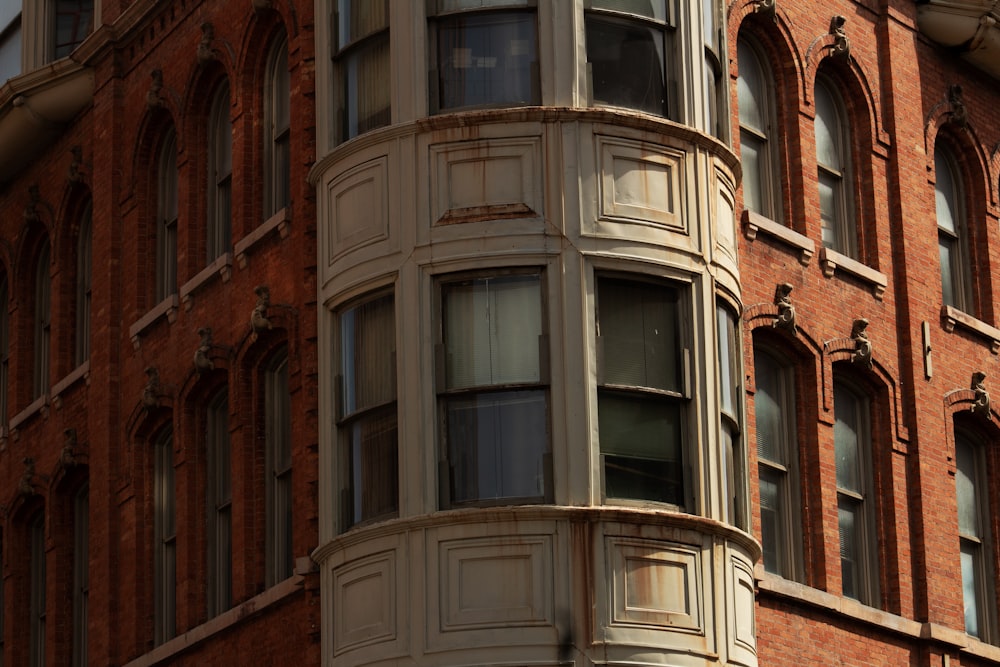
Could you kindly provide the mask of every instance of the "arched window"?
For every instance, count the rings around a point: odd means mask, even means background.
[[[158,434],[153,443],[153,524],[154,540],[153,544],[154,592],[154,644],[159,645],[173,637],[176,631],[176,500],[172,429],[168,426]]]
[[[997,642],[996,619],[996,607],[993,577],[993,556],[989,514],[987,470],[983,447],[968,434],[955,428],[956,464],[956,487],[965,626],[966,633],[983,641]]]
[[[51,335],[51,287],[50,264],[50,246],[47,238],[43,243],[37,255],[35,273],[34,331],[33,398],[38,398],[47,393],[49,386],[50,345]]]
[[[265,94],[264,164],[265,184],[265,217],[269,217],[288,205],[290,194],[290,81],[288,66],[288,43],[287,38],[283,32],[273,43],[270,52],[266,71]]]
[[[228,82],[221,82],[214,95],[208,119],[208,149],[209,171],[206,240],[207,260],[208,264],[229,251],[231,243],[232,154],[232,124],[230,118],[230,88]]]
[[[283,580],[292,574],[292,494],[291,415],[288,360],[287,348],[283,348],[274,356],[264,372],[265,460],[266,547],[265,568],[266,585],[270,586]]]
[[[207,498],[206,536],[208,546],[207,591],[208,617],[213,617],[229,609],[232,603],[232,517],[231,453],[228,420],[228,392],[224,389],[214,395],[208,402],[205,415],[206,492]]]
[[[935,192],[943,303],[963,311],[971,313],[974,306],[973,301],[969,256],[969,234],[962,179],[953,155],[945,144],[940,140],[935,143]]]
[[[737,86],[739,110],[741,159],[743,168],[743,190],[744,204],[747,209],[778,222],[782,221],[780,165],[777,156],[775,130],[777,126],[775,120],[774,89],[759,51],[745,36],[738,40],[738,62],[739,70]]]
[[[832,82],[821,76],[815,83],[815,131],[817,159],[819,196],[823,246],[850,257],[857,259],[857,234],[853,216],[851,151],[849,124],[843,101]]]
[[[177,146],[175,130],[171,127],[165,134],[160,147],[157,177],[156,252],[156,303],[162,301],[177,291],[177,230],[178,208]]]
[[[77,263],[76,324],[74,352],[75,365],[78,366],[89,359],[90,343],[91,299],[92,277],[92,205],[88,203],[80,220],[77,244]]]

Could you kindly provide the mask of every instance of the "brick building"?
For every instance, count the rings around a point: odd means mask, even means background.
[[[1000,12],[993,2],[741,0],[386,0],[53,0],[0,7],[0,238],[0,518],[2,662],[11,665],[297,664],[306,665],[1000,665],[1000,452],[1000,412],[989,404],[1000,350]]]

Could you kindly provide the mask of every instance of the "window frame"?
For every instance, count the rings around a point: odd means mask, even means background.
[[[73,495],[73,593],[72,667],[86,667],[87,663],[88,629],[89,567],[89,482],[84,482]]]
[[[51,354],[51,338],[52,316],[51,246],[46,236],[41,242],[36,254],[35,265],[33,347],[33,372],[32,399],[39,399],[49,391]]]
[[[859,247],[854,198],[853,140],[848,110],[835,82],[828,75],[820,74],[816,77],[814,91],[815,111],[814,126],[818,128],[822,120],[823,126],[836,130],[836,136],[831,136],[831,149],[839,160],[841,165],[827,164],[820,159],[820,140],[818,130],[816,136],[817,186],[819,196],[818,200],[823,246],[853,259],[859,259]],[[833,211],[823,211],[822,190],[824,181],[831,185]],[[830,102],[831,118],[825,118],[822,114],[820,99],[824,95]]]
[[[742,91],[745,86],[759,108],[766,128],[755,128],[747,123],[743,104],[739,103],[739,120],[741,163],[745,161],[745,150],[748,144],[747,137],[751,138],[761,146],[758,152],[757,168],[744,169],[743,190],[744,207],[783,225],[784,221],[781,169],[778,141],[777,107],[775,93],[776,89],[770,70],[764,64],[770,64],[756,40],[752,36],[741,33],[737,41],[739,72],[737,80],[738,98],[742,98]],[[759,74],[761,89],[754,94],[742,73],[748,57],[752,60],[752,64]],[[757,206],[748,205],[748,183],[750,179],[757,180],[760,202]]]
[[[721,296],[716,303],[716,338],[718,366],[720,455],[723,472],[722,479],[726,493],[722,507],[723,513],[722,520],[743,530],[749,530],[749,507],[748,478],[743,405],[743,358],[740,331],[740,321],[734,306]]]
[[[76,292],[74,358],[75,366],[79,367],[89,359],[90,349],[90,338],[92,279],[92,202],[88,201],[81,215],[77,241],[77,253]]]
[[[289,362],[287,344],[278,349],[271,357],[263,373],[265,454],[265,549],[265,585],[269,587],[291,576],[294,568],[292,545],[292,527],[293,521],[291,400],[289,385]]]
[[[954,424],[956,499],[958,510],[958,528],[960,564],[968,546],[975,549],[973,566],[976,579],[972,584],[976,608],[974,612],[979,631],[976,635],[969,631],[969,602],[966,597],[970,583],[966,579],[967,573],[962,563],[961,574],[965,612],[965,632],[981,641],[993,644],[998,642],[997,618],[994,575],[995,563],[993,544],[990,493],[988,474],[989,468],[984,444],[971,432]],[[972,500],[979,536],[963,532],[960,483],[963,473],[963,461],[973,463],[971,479],[973,496]],[[962,453],[963,448],[967,449],[973,460],[968,460]],[[970,477],[966,471],[965,476]]]
[[[971,269],[970,223],[966,198],[965,179],[954,152],[944,140],[938,138],[934,147],[936,219],[941,266],[942,300],[945,305],[954,307],[963,312],[974,314],[975,308]],[[947,205],[949,196],[955,207],[947,210],[951,217],[953,230],[942,226],[942,205]],[[952,185],[948,193],[943,191],[945,172]],[[948,270],[945,266],[944,256],[946,243],[948,254]],[[951,283],[951,290],[947,289],[945,282],[946,274]]]
[[[340,519],[341,530],[395,517],[399,512],[399,467],[398,402],[396,354],[397,344],[395,293],[392,289],[382,289],[363,295],[340,306],[334,313],[334,348],[336,352],[337,374],[335,380],[335,408],[338,448]],[[392,460],[383,468],[389,477],[378,480],[378,484],[390,493],[390,497],[377,499],[375,511],[365,514],[364,503],[366,469],[367,454],[366,441],[356,439],[355,428],[362,428],[367,424],[374,424],[377,436],[393,432],[394,446],[387,452]],[[387,343],[391,349],[374,352],[389,367],[380,369],[385,372],[381,387],[364,387],[364,381],[372,374],[359,372],[358,346],[352,342],[367,340],[377,349],[379,342]],[[391,329],[380,342],[377,335],[361,336],[364,322],[356,328],[355,314],[366,307],[387,309],[376,315],[389,316]],[[373,395],[372,402],[363,402],[351,397]]]
[[[505,267],[489,271],[456,273],[439,276],[436,285],[436,308],[435,383],[438,417],[439,465],[439,503],[442,509],[461,507],[480,507],[551,502],[553,496],[550,388],[546,291],[547,283],[546,272],[543,267]],[[538,334],[537,380],[522,379],[489,383],[470,383],[453,386],[449,385],[448,376],[451,370],[448,349],[449,292],[459,286],[471,285],[475,296],[475,286],[486,280],[486,299],[490,298],[490,282],[512,283],[520,279],[534,279],[539,309]],[[461,446],[451,436],[449,425],[450,409],[481,397],[497,396],[496,408],[514,404],[503,399],[514,399],[517,394],[528,399],[526,405],[541,400],[545,433],[539,449],[535,451],[540,466],[536,479],[543,487],[539,494],[503,495],[492,496],[480,493],[468,498],[458,498],[454,488],[453,463],[478,459],[478,445],[475,457],[450,456],[451,448]],[[499,454],[505,441],[496,441],[495,453]],[[488,326],[492,329],[495,323],[491,313]],[[504,486],[503,481],[497,481],[498,486]]]
[[[335,124],[334,131],[335,143],[341,143],[372,130],[389,125],[392,120],[392,106],[390,81],[391,71],[390,20],[389,0],[382,0],[384,21],[363,34],[352,35],[350,26],[341,26],[341,18],[345,13],[343,9],[351,0],[337,0],[331,14],[331,59],[333,63]],[[363,127],[359,120],[352,124],[351,114],[360,110],[358,95],[350,95],[351,82],[362,78],[378,82],[380,86],[376,91],[385,103],[385,108],[372,110]],[[364,77],[357,75],[353,78],[348,74],[357,64],[370,65],[374,63],[378,76]],[[365,61],[364,56],[374,53],[377,57]],[[378,49],[385,49],[384,61],[379,53]]]
[[[264,134],[264,218],[268,218],[289,205],[291,188],[290,173],[291,76],[289,71],[287,34],[283,31],[272,40],[265,71]]]
[[[597,380],[595,389],[598,427],[598,454],[601,460],[601,497],[604,504],[641,505],[659,505],[686,512],[692,512],[695,507],[694,495],[696,482],[689,484],[684,480],[690,480],[691,435],[689,431],[691,396],[690,386],[691,322],[692,305],[689,284],[640,274],[609,271],[595,273],[594,304],[594,326]],[[679,460],[675,462],[676,470],[669,471],[674,483],[680,490],[675,494],[675,501],[616,495],[608,492],[607,453],[600,431],[608,416],[602,417],[602,394],[625,399],[631,398],[640,402],[659,401],[660,405],[675,405],[677,418],[676,433]],[[660,388],[642,385],[616,383],[607,381],[608,363],[601,326],[602,285],[606,282],[618,282],[628,286],[641,286],[648,289],[666,290],[673,310],[673,335],[676,348],[674,388]],[[654,460],[638,456],[631,456],[635,461]],[[687,314],[688,326],[683,324]]]
[[[44,667],[46,659],[46,613],[47,609],[46,590],[46,519],[44,509],[40,509],[29,518],[27,528],[29,547],[29,619],[30,663],[31,667]]]
[[[854,525],[854,536],[858,543],[856,556],[858,580],[856,594],[849,593],[844,585],[842,589],[843,596],[851,598],[871,607],[881,608],[880,573],[878,554],[877,507],[878,499],[874,491],[874,472],[872,426],[872,413],[874,402],[871,396],[858,385],[836,373],[833,379],[834,405],[834,443],[836,470],[836,492],[838,511],[838,525],[841,562],[842,585],[846,578],[843,574],[845,547],[843,537],[845,529],[844,518],[845,506],[850,505],[859,509],[853,514],[858,521]],[[853,472],[860,488],[852,489],[842,485],[840,475],[841,468],[839,462],[845,452],[843,448],[844,440],[838,436],[838,426],[845,422],[842,417],[846,394],[855,402],[852,416],[856,424],[853,432],[858,446],[855,469],[847,472]]]
[[[94,0],[48,0],[47,7],[47,51],[50,62],[69,56],[93,30],[96,9]],[[86,13],[86,26],[72,28],[72,40],[61,44],[59,40],[60,24],[60,18],[67,15],[72,16],[77,16]],[[67,4],[77,4],[76,11],[68,12],[62,7]]]
[[[783,361],[768,345],[755,340],[753,350],[755,375],[754,400],[757,445],[758,481],[760,487],[766,477],[776,480],[778,507],[776,513],[776,531],[778,535],[774,557],[777,561],[772,568],[768,563],[768,544],[765,538],[764,491],[760,490],[758,503],[761,514],[761,540],[763,551],[761,562],[767,572],[804,584],[804,572],[801,536],[802,532],[799,450],[797,446],[798,405],[796,387],[796,367]],[[765,396],[770,397],[780,411],[775,426],[777,461],[762,454],[762,405]],[[771,376],[775,380],[771,389]]]
[[[177,269],[177,244],[179,203],[177,157],[177,137],[175,128],[171,125],[163,135],[159,147],[156,182],[157,191],[156,228],[156,255],[155,302],[160,303],[178,291]]]
[[[534,106],[541,104],[539,61],[538,21],[536,0],[471,0],[477,4],[462,5],[470,0],[428,0],[428,52],[431,65],[428,77],[428,102],[431,115],[480,109]],[[528,99],[499,99],[491,94],[487,101],[446,104],[445,97],[452,88],[446,85],[441,53],[441,33],[443,28],[454,29],[456,35],[476,27],[472,25],[461,26],[462,21],[483,22],[479,27],[489,30],[489,18],[505,17],[511,18],[518,16],[530,17],[521,26],[530,26],[531,34],[525,36],[531,43],[533,60],[528,61],[526,68]],[[520,68],[503,66],[505,72],[520,71]],[[475,59],[469,48],[468,59]],[[480,57],[489,61],[490,55]]]
[[[154,645],[159,645],[176,636],[176,568],[177,546],[176,513],[176,475],[173,452],[173,428],[168,425],[161,430],[152,442],[153,476],[153,558],[154,580],[153,605]]]
[[[207,550],[206,591],[208,619],[217,616],[232,607],[233,601],[232,537],[233,511],[231,448],[229,429],[229,400],[228,388],[222,387],[214,392],[207,401],[204,413],[206,472],[205,494],[206,498],[206,544]]]
[[[679,98],[678,73],[680,66],[671,67],[672,61],[678,61],[678,22],[675,0],[653,0],[659,3],[658,8],[662,9],[663,19],[600,6],[600,0],[585,0],[584,25],[585,36],[589,29],[588,25],[591,21],[627,27],[638,27],[659,33],[663,50],[662,69],[663,104],[660,110],[656,112],[626,104],[619,104],[612,100],[599,100],[593,72],[594,62],[589,51],[585,51],[588,91],[588,102],[590,106],[636,111],[676,121],[680,121],[681,106]],[[728,122],[727,118],[719,122]],[[614,68],[620,73],[621,68]],[[620,57],[614,62],[620,62]]]
[[[232,242],[232,181],[233,153],[232,134],[233,126],[231,116],[231,88],[228,80],[224,79],[217,84],[213,94],[208,116],[208,183],[207,192],[208,206],[205,235],[207,265],[230,251]]]

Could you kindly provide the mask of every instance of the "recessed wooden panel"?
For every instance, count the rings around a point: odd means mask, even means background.
[[[452,224],[485,220],[539,217],[541,209],[541,186],[540,177],[542,173],[540,143],[538,138],[531,137],[522,139],[490,140],[452,143],[435,145],[430,148],[431,173],[432,219],[435,224]]]
[[[337,256],[357,246],[385,239],[388,233],[387,174],[387,159],[383,157],[357,166],[330,184],[327,195],[329,199],[327,260],[327,265],[331,264]]]
[[[549,536],[524,536],[502,540],[485,539],[442,542],[440,546],[442,630],[470,629],[474,627],[505,627],[548,624],[552,623],[551,546]]]
[[[660,146],[617,140],[606,137],[598,137],[598,146],[600,182],[600,217],[607,219],[628,219],[671,227],[679,231],[686,231],[686,224],[681,210],[683,177],[683,154]]]
[[[748,564],[730,555],[730,590],[732,590],[731,609],[727,615],[732,619],[733,626],[730,630],[731,641],[730,650],[734,663],[740,656],[746,659],[738,661],[742,664],[755,664],[756,650],[755,602],[753,570]]]
[[[659,626],[676,630],[684,629],[701,631],[703,627],[701,604],[702,593],[698,568],[698,551],[679,545],[662,545],[651,542],[637,542],[612,539],[608,543],[608,564],[611,569],[607,576],[612,583],[612,624]]]
[[[334,655],[361,646],[395,639],[397,603],[395,597],[396,557],[394,552],[384,552],[342,565],[334,570]]]

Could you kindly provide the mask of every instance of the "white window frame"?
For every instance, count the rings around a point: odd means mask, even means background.
[[[438,320],[440,324],[439,341],[435,349],[440,441],[439,465],[440,501],[442,508],[537,503],[551,501],[552,487],[549,392],[548,341],[545,317],[545,298],[546,273],[540,268],[503,269],[487,273],[459,274],[442,277],[438,283]],[[536,331],[537,356],[534,369],[514,369],[505,364],[500,351],[490,352],[490,378],[465,377],[462,371],[476,366],[470,361],[467,367],[453,362],[456,356],[470,354],[471,347],[464,332],[471,333],[478,319],[478,331],[482,334],[484,322],[491,338],[495,334],[500,339],[503,313],[495,313],[491,307],[500,303],[495,297],[497,286],[514,285],[519,282],[525,287],[532,283],[537,293],[538,317]],[[465,410],[484,407],[492,400],[496,411],[518,405],[527,407],[518,425],[530,427],[532,419],[542,423],[536,427],[544,432],[531,445],[536,464],[531,485],[516,470],[512,475],[502,463],[514,460],[504,455],[513,440],[496,439],[485,442],[475,439],[463,440],[454,433],[463,427],[458,421]],[[459,341],[451,341],[449,331],[458,332],[462,327],[449,327],[452,306],[458,312],[461,289],[472,286],[471,299],[487,300],[491,306],[484,320],[481,311],[469,316],[456,315],[455,322],[468,322]],[[480,474],[488,468],[498,474],[492,481],[494,493],[480,489]],[[522,312],[521,323],[525,329],[531,326],[535,313]],[[493,455],[495,464],[492,468],[480,464],[480,454]],[[465,480],[468,484],[468,496],[457,491],[456,483]],[[516,487],[524,489],[524,493],[513,492]],[[525,491],[532,485],[534,492]]]
[[[689,330],[681,321],[690,321],[691,306],[688,291],[682,284],[658,280],[637,274],[599,273],[595,277],[595,330],[597,379],[598,436],[600,447],[603,498],[605,503],[626,504],[661,504],[684,511],[691,511],[694,506],[693,496],[695,482],[691,481],[689,453],[688,412],[690,404],[689,375]],[[608,345],[607,325],[602,328],[602,294],[607,298],[603,284],[616,283],[623,287],[664,293],[672,330],[665,333],[653,331],[656,336],[663,335],[663,341],[657,340],[658,348],[657,356],[667,357],[673,353],[671,387],[653,386],[653,380],[645,384],[616,382],[607,349],[627,346],[648,351],[655,348],[643,332],[643,340]],[[627,459],[633,464],[625,473],[635,478],[644,460],[651,466],[653,461],[662,461],[665,467],[671,462],[666,458],[650,458],[637,449],[633,453],[608,450],[610,446],[619,447],[620,435],[613,444],[609,430],[613,422],[607,416],[608,405],[616,401],[659,406],[657,411],[666,414],[665,408],[673,409],[676,421],[673,427],[677,451],[671,469],[663,472],[670,477],[659,476],[653,485],[670,490],[669,497],[656,498],[637,493],[624,495],[610,490],[609,466],[621,467],[612,462],[612,458]],[[633,444],[640,434],[628,434],[623,440]],[[618,319],[617,313],[612,313],[612,322]]]
[[[340,529],[345,530],[351,527],[397,516],[399,511],[399,474],[396,349],[396,325],[395,298],[393,292],[380,290],[344,304],[336,313],[335,347],[337,351],[336,404],[340,476]],[[378,330],[381,323],[388,330]]]
[[[877,530],[877,499],[874,493],[871,417],[872,401],[870,396],[852,383],[835,375],[833,382],[835,422],[834,431],[835,457],[837,476],[836,485],[838,506],[842,581],[846,579],[843,575],[845,560],[853,560],[857,567],[855,590],[847,591],[848,585],[843,585],[843,595],[873,607],[881,607]],[[854,529],[855,553],[846,558],[843,536],[848,527],[844,520],[847,512],[851,512]],[[857,445],[856,464],[840,466],[840,462],[846,452],[853,435]],[[845,485],[845,479],[849,474],[855,477],[856,489]]]
[[[607,99],[602,81],[606,78],[623,88],[632,88],[622,85],[621,78],[625,73],[622,68],[613,64],[622,61],[621,57],[593,60],[592,47],[607,46],[604,40],[597,44],[588,44],[587,61],[587,75],[590,105],[595,106],[625,108],[677,120],[681,112],[677,80],[679,74],[680,62],[676,41],[676,31],[677,25],[675,0],[653,0],[652,15],[644,15],[623,11],[618,8],[602,7],[601,0],[587,0],[585,16],[585,34],[594,35],[598,24],[604,24],[605,28],[616,26],[627,29],[640,29],[659,37],[663,49],[661,66],[663,99],[661,104],[638,106],[621,99]],[[594,69],[597,62],[613,63],[605,75],[600,70],[595,74]],[[637,74],[640,68],[633,68]]]
[[[160,143],[157,172],[156,253],[155,297],[157,304],[177,292],[177,239],[179,202],[178,194],[177,145],[176,131],[172,126],[165,134]]]
[[[233,519],[231,453],[229,429],[228,390],[224,388],[215,393],[208,401],[205,412],[206,500],[207,585],[206,590],[208,618],[213,618],[232,607],[232,529]]]
[[[154,645],[160,645],[176,635],[176,564],[177,556],[176,521],[176,487],[173,448],[173,430],[168,426],[161,431],[152,443],[153,475],[154,589]]]
[[[230,116],[231,90],[227,79],[218,84],[213,96],[208,118],[208,160],[209,168],[208,197],[208,212],[206,234],[206,264],[210,264],[230,250],[232,234],[232,122]]]
[[[740,35],[737,46],[739,67],[738,87],[741,155],[744,159],[743,182],[744,204],[746,208],[779,223],[783,222],[781,163],[778,156],[775,86],[769,71],[764,65],[771,62],[763,56],[762,50],[753,39],[746,35]],[[756,127],[750,123],[744,108],[751,101],[755,102],[765,127]],[[757,163],[754,168],[746,166],[746,150],[752,144],[757,146]],[[759,86],[755,91],[744,74],[751,68],[755,71]],[[754,185],[760,191],[748,197],[748,189]],[[755,204],[752,199],[760,199]]]
[[[952,306],[964,312],[973,314],[974,304],[971,273],[969,225],[962,174],[953,153],[943,141],[939,140],[935,144],[934,162],[935,166],[935,189],[936,213],[941,267],[942,297],[944,305]]]
[[[774,509],[773,539],[769,539],[764,513],[764,490],[760,491],[760,503],[763,553],[762,563],[766,571],[790,580],[803,582],[802,549],[802,524],[799,509],[801,502],[801,488],[799,480],[799,451],[797,445],[797,411],[795,377],[795,367],[783,361],[765,345],[754,342],[755,392],[754,396],[758,462],[758,478],[761,488],[767,479],[776,486],[776,505]],[[767,415],[763,412],[765,403],[773,404],[776,418],[766,434],[764,428]],[[766,443],[767,435],[774,439]]]
[[[80,40],[68,44],[69,48],[57,58],[56,31],[57,14],[55,3],[59,0],[35,0],[24,2],[22,16],[22,52],[23,72],[27,72],[41,67],[59,58],[68,56],[82,40],[86,38],[101,22],[101,2],[97,2],[84,0],[83,4],[89,5],[89,25],[79,34]]]
[[[270,217],[290,203],[290,77],[288,59],[288,44],[287,35],[283,32],[273,40],[267,61],[265,83],[264,132],[265,218]]]
[[[265,567],[265,585],[269,587],[291,576],[293,569],[292,544],[292,441],[288,351],[286,346],[273,355],[264,373],[265,461],[265,525],[266,544]]]
[[[536,0],[429,0],[428,7],[430,49],[432,64],[429,80],[429,101],[431,113],[443,113],[473,109],[537,105],[541,103],[538,61],[539,56]],[[475,40],[460,42],[465,46],[453,48],[449,55],[443,54],[442,32],[453,29],[456,36],[471,30],[484,30],[492,34],[495,27],[516,22],[522,27],[530,27],[530,34],[506,44],[509,48],[504,54],[491,51],[476,52],[472,47],[493,44],[494,40]],[[504,71],[505,90],[499,91],[491,86],[496,82],[486,75],[478,80],[487,81],[491,88],[483,100],[468,100],[468,89],[447,85],[448,63],[455,63],[451,71],[467,70],[475,74],[475,69]],[[512,58],[527,56],[532,59],[524,66],[518,68],[516,59],[509,62],[499,62],[501,56]],[[455,102],[449,99],[450,91],[465,90],[465,95],[453,95]],[[516,72],[518,80],[517,84],[511,84]]]
[[[836,85],[827,76],[819,75],[816,79],[814,93],[818,183],[823,246],[854,259],[858,259],[858,236],[854,213],[852,147],[849,117],[843,100]],[[822,139],[818,130],[822,125],[830,130],[830,144],[827,149],[838,163],[821,160],[821,143]],[[831,209],[823,210],[822,191],[825,182],[831,190]],[[824,102],[824,98],[829,102],[829,106]]]

